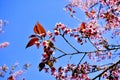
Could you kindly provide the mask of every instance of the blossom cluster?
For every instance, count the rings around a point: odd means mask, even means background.
[[[10,67],[9,67],[5,64],[2,66],[0,66],[0,77],[5,77],[8,72],[9,74],[9,78],[8,76],[7,80],[18,80],[19,78],[19,76],[23,75],[25,71],[23,70],[27,70],[31,65],[32,64],[27,63],[23,65],[23,68],[25,69],[19,69],[21,70],[17,69],[19,65],[19,63],[16,63],[14,64]],[[25,78],[21,79],[24,80],[24,79]]]
[[[89,63],[85,62],[85,63],[77,65],[73,64],[67,64],[67,66],[65,67],[60,66],[57,70],[55,67],[49,68],[44,68],[44,69],[46,73],[51,72],[51,76],[52,74],[56,79],[63,80],[90,80],[89,76],[87,76],[91,73],[97,72],[98,71],[107,69],[108,67],[104,65],[99,66],[95,65],[90,65]],[[119,76],[120,70],[118,69],[119,67],[118,68],[116,64],[116,67],[114,67],[109,70],[103,74],[102,73],[102,78],[105,79],[109,79],[109,78],[111,79],[112,79],[118,80],[119,78]],[[111,71],[112,73],[112,74],[111,78],[109,74],[110,74]]]
[[[119,76],[120,72],[118,71],[120,71],[118,66],[114,66],[114,67],[107,71],[103,74],[102,73],[102,77],[108,79],[108,80],[111,79],[115,80],[119,80]]]
[[[55,38],[56,36],[60,36],[65,37],[63,36],[68,35],[75,38],[79,44],[80,43],[83,44],[83,38],[89,38],[93,40],[98,39],[98,43],[93,41],[93,44],[99,49],[97,50],[107,49],[108,42],[101,37],[101,33],[99,27],[99,26],[96,21],[93,20],[93,21],[86,23],[81,23],[81,25],[76,28],[73,29],[69,28],[63,24],[61,23],[57,23],[54,29],[54,32],[53,33],[49,31],[47,34],[49,36],[49,40],[42,40],[41,46],[42,44],[44,52],[42,55],[42,60],[39,65],[39,71],[43,70],[44,69],[47,73],[51,72],[51,75],[55,76],[56,79],[65,80],[73,79],[77,80],[81,79],[82,80],[82,79],[89,80],[88,74],[90,73],[94,73],[92,72],[106,69],[106,67],[100,67],[96,65],[91,65],[86,62],[83,64],[79,64],[79,66],[77,65],[72,64],[68,64],[67,67],[62,67],[62,66],[57,69],[54,65],[54,64],[56,61],[56,57],[54,57],[53,53],[54,53],[56,46],[54,44]],[[101,58],[103,60],[108,57],[109,58],[111,58],[112,54],[112,52],[106,51],[100,51],[102,52],[97,51],[99,52],[94,52],[88,53],[88,56],[90,60],[94,61],[96,60],[95,56],[96,57],[98,58],[97,62],[99,62]],[[99,46],[101,45],[104,47],[102,48],[97,47]],[[103,79],[106,75],[104,76],[103,74]],[[48,67],[45,66],[47,65]],[[108,74],[107,76],[109,76]]]
[[[100,25],[99,22],[100,19],[104,21],[105,25],[103,25],[105,26],[101,25],[102,28],[103,26],[105,31],[106,29],[109,30],[119,29],[120,23],[120,19],[119,15],[120,17],[120,11],[119,13],[120,8],[118,7],[120,7],[119,2],[118,0],[84,0],[86,1],[82,0],[70,0],[70,2],[69,6],[65,6],[67,7],[65,8],[71,12],[71,10],[74,11],[73,8],[74,7],[79,8],[85,11],[85,14],[88,19],[89,20],[93,19],[99,21],[96,23]]]
[[[17,80],[17,77],[23,74],[25,72],[22,70],[21,70],[14,72],[9,78],[8,76],[8,80]]]
[[[87,58],[94,62],[99,62],[102,60],[108,59],[112,59],[113,55],[120,49],[120,43],[118,44],[117,45],[111,42],[110,44],[109,40],[110,42],[109,38],[106,38],[107,34],[106,33],[110,34],[109,32],[111,31],[114,36],[110,37],[113,39],[113,37],[117,36],[118,39],[120,34],[120,28],[119,30],[120,24],[120,7],[120,2],[117,0],[70,0],[70,2],[69,4],[65,6],[65,10],[69,11],[71,16],[73,17],[76,12],[74,9],[75,8],[80,8],[84,13],[87,18],[86,20],[82,21],[80,21],[80,23],[76,28],[72,28],[74,29],[68,27],[64,24],[60,22],[61,23],[56,23],[55,27],[53,32],[48,31],[47,34],[46,33],[46,32],[42,26],[35,26],[34,31],[35,34],[30,36],[31,40],[29,42],[27,46],[28,47],[32,46],[34,44],[39,48],[40,45],[43,46],[43,50],[42,59],[40,63],[39,64],[39,71],[44,70],[48,73],[51,72],[51,75],[55,76],[56,79],[61,80],[90,80],[89,74],[92,73],[102,70],[108,70],[98,77],[106,78],[107,79],[111,77],[112,75],[112,79],[115,78],[115,80],[119,80],[119,76],[120,70],[119,71],[120,66],[117,64],[111,68],[109,68],[109,65],[105,65],[103,66],[91,64],[87,62],[80,63],[86,58],[86,54],[88,55]],[[69,64],[65,67],[61,66],[57,68],[54,65],[56,61],[64,56],[74,55],[77,54],[81,54],[81,53],[85,55],[83,56],[78,64]],[[56,44],[55,46],[56,37],[58,37],[58,36],[62,37],[68,45],[76,51],[77,52],[75,52],[68,53],[61,49],[57,48]],[[81,47],[85,45],[85,42],[93,46],[92,50],[84,51],[82,51],[78,49],[69,42],[69,40],[67,40],[66,36],[68,36],[71,38],[73,38],[79,43]],[[53,55],[56,50],[57,50],[64,54],[57,57],[55,56],[57,55]],[[43,33],[46,34],[45,36],[42,36]],[[114,55],[118,55],[119,56],[120,55],[116,54]],[[113,62],[111,65],[114,64]]]

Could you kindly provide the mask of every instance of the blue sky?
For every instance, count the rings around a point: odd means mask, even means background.
[[[3,27],[3,28],[5,32],[1,34],[0,35],[0,43],[6,41],[10,42],[10,44],[8,47],[1,49],[0,50],[0,66],[4,65],[5,64],[9,66],[9,67],[15,63],[16,62],[20,63],[18,69],[21,69],[23,64],[27,63],[31,63],[33,65],[28,69],[30,70],[25,71],[25,74],[21,77],[25,77],[26,79],[27,80],[54,80],[54,77],[49,74],[44,73],[44,71],[40,72],[38,70],[38,64],[40,63],[41,59],[42,49],[38,49],[35,47],[31,47],[27,49],[25,49],[25,47],[29,40],[28,37],[29,35],[33,34],[33,28],[36,22],[38,21],[43,25],[47,32],[49,29],[51,32],[57,22],[61,22],[71,27],[77,27],[80,23],[78,22],[74,19],[69,16],[63,9],[68,2],[68,0],[0,0],[0,19],[6,20],[10,21],[9,22],[8,26]],[[66,45],[65,46],[65,42],[61,40],[62,39],[58,37],[56,44],[57,47],[62,48],[66,51],[71,52],[69,51],[73,51]],[[62,63],[67,63],[67,61],[69,61],[64,58],[62,58],[58,63],[54,65],[58,67],[58,66],[65,65]],[[84,21],[84,17],[82,13],[79,16],[79,12],[78,15],[82,22],[83,19]],[[76,57],[72,57],[74,58],[72,62],[75,63],[76,63],[77,59],[81,57],[78,56],[76,59]],[[84,50],[84,49],[78,46],[80,45],[78,44],[74,46],[78,47],[80,50]],[[83,47],[86,49],[94,49],[90,47],[85,45],[87,47]],[[6,74],[5,78],[0,78],[0,80],[6,80],[7,76]],[[74,39],[69,39],[72,44],[73,40]],[[55,54],[60,54],[56,52]],[[69,59],[69,58],[70,57],[66,58]]]

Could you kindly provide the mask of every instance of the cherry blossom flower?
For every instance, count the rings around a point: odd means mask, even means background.
[[[6,72],[8,69],[8,68],[6,64],[5,63],[2,67],[2,70]]]
[[[22,70],[21,70],[14,72],[10,77],[9,75],[8,80],[18,80],[17,77],[18,77],[24,73],[24,71]]]
[[[52,36],[52,32],[48,31],[47,34],[51,39]]]
[[[12,74],[12,75],[16,77],[23,74],[25,72],[23,70],[19,70],[15,72]]]
[[[55,30],[54,33],[57,37],[60,33],[59,30]]]
[[[46,40],[42,42],[43,47],[44,46],[48,46],[48,42]]]
[[[57,22],[55,26],[57,26],[55,27],[63,30],[67,27],[65,25],[60,22],[58,24]]]
[[[0,48],[4,48],[8,46],[10,43],[8,42],[4,42],[0,44]]]

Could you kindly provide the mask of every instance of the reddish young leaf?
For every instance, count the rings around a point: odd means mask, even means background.
[[[81,32],[84,28],[85,30],[85,23],[83,21],[80,26],[80,30]]]
[[[32,38],[28,43],[26,47],[27,48],[35,44],[36,41],[37,43],[39,39],[37,38]]]
[[[79,29],[80,32],[83,32],[83,29],[85,29],[85,22],[82,22],[78,29]]]
[[[42,25],[38,22],[37,22],[34,27],[34,33],[39,34],[44,34],[45,37],[46,35],[46,31]]]
[[[45,67],[45,63],[41,62],[39,65],[39,71],[40,71]]]

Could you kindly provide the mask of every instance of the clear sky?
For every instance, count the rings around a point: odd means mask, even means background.
[[[71,27],[77,27],[80,23],[78,22],[74,19],[69,16],[63,9],[68,2],[68,0],[0,0],[0,19],[7,20],[8,20],[9,23],[8,26],[3,27],[3,28],[5,32],[1,34],[0,35],[0,43],[6,41],[10,42],[10,45],[8,47],[1,49],[0,50],[0,66],[4,65],[5,64],[9,66],[9,67],[15,63],[16,62],[20,63],[19,64],[18,70],[21,69],[22,69],[22,65],[23,65],[26,63],[31,63],[32,65],[25,73],[22,77],[25,77],[26,79],[27,80],[54,80],[54,77],[49,74],[44,73],[44,71],[40,72],[38,70],[38,65],[41,61],[41,59],[42,49],[38,49],[35,47],[31,47],[27,49],[25,49],[25,47],[29,40],[28,36],[32,34],[33,34],[33,28],[36,22],[38,21],[43,25],[47,32],[49,29],[51,32],[57,22],[61,22]],[[56,46],[65,50],[69,52],[72,51],[69,47],[64,46],[65,43],[58,39],[57,44]],[[57,67],[62,65],[68,60],[66,60],[62,58],[56,65]],[[92,49],[94,48],[89,47],[91,45],[84,47],[84,48],[88,50]],[[80,16],[78,13],[80,19],[84,21],[84,17],[80,17],[83,15],[81,12]],[[73,63],[77,61],[78,60],[76,59],[81,57],[78,56],[77,58],[75,56],[73,62]],[[0,78],[0,80],[6,80],[7,76],[6,74],[5,78]],[[80,50],[83,50],[83,48],[76,45]],[[70,39],[71,43],[74,40]],[[57,53],[58,52],[54,53],[57,54]]]
[[[6,20],[10,21],[9,22],[8,26],[3,27],[3,28],[5,32],[1,34],[0,35],[0,43],[6,41],[10,42],[10,45],[8,47],[1,49],[0,50],[0,66],[4,65],[5,64],[9,66],[9,67],[15,63],[16,62],[20,63],[19,64],[19,66],[21,66],[26,63],[31,63],[32,65],[29,70],[25,71],[25,74],[22,76],[26,78],[26,80],[54,80],[54,78],[48,74],[41,72],[38,71],[38,65],[41,59],[41,56],[42,50],[36,49],[36,47],[32,47],[28,49],[25,49],[25,47],[29,39],[27,37],[33,33],[33,27],[38,20],[44,27],[45,27],[46,31],[51,30],[53,29],[56,22],[61,22],[65,24],[70,24],[67,26],[76,26],[78,25],[78,22],[72,19],[63,9],[68,2],[67,0],[0,0],[0,19]],[[6,80],[7,76],[4,77],[6,78],[0,78],[0,80]],[[21,69],[21,67],[18,68]],[[72,24],[71,22],[72,20]],[[77,25],[76,24],[77,22]]]

